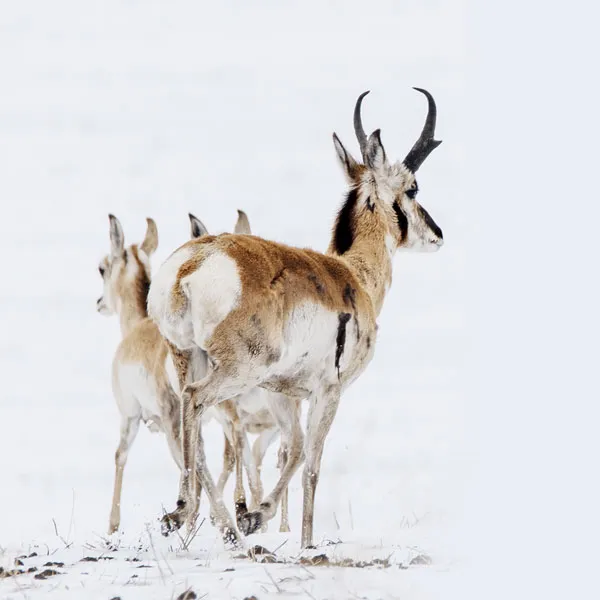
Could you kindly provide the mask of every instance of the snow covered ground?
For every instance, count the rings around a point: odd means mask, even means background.
[[[339,1],[169,2],[108,1],[93,3],[60,0],[3,5],[0,32],[3,82],[0,98],[0,199],[0,254],[4,259],[0,297],[0,347],[4,385],[0,400],[0,452],[2,467],[0,502],[0,563],[4,569],[38,567],[38,571],[0,579],[1,598],[173,598],[189,587],[208,598],[437,598],[461,560],[454,532],[467,479],[464,385],[465,356],[469,343],[464,304],[467,214],[463,172],[464,18],[462,2],[429,0],[416,3]],[[178,476],[162,437],[141,430],[125,471],[121,532],[107,548],[106,538],[119,419],[110,388],[109,367],[119,336],[118,322],[96,314],[95,301],[102,291],[97,262],[108,250],[108,212],[120,217],[128,242],[142,240],[147,215],[157,220],[160,238],[155,267],[188,236],[187,212],[194,212],[214,233],[232,228],[238,207],[246,210],[257,235],[324,250],[345,186],[331,143],[332,130],[356,153],[351,117],[357,95],[370,88],[363,112],[366,128],[380,127],[388,155],[401,159],[420,133],[427,107],[412,86],[429,88],[438,103],[438,138],[445,141],[420,170],[420,200],[444,231],[446,246],[435,255],[397,255],[393,286],[381,315],[379,345],[370,368],[346,393],[326,445],[316,503],[315,530],[318,550],[300,553],[301,475],[291,484],[291,534],[278,534],[278,516],[267,534],[250,536],[247,543],[277,550],[274,564],[225,551],[215,529],[206,522],[186,551],[178,538],[161,538],[156,519],[176,501]],[[221,434],[215,426],[207,429],[207,453],[214,473],[220,468]],[[277,480],[275,448],[267,455],[264,473],[266,490]],[[61,573],[41,580],[34,576],[49,568]],[[324,554],[328,563],[316,565],[309,557]]]

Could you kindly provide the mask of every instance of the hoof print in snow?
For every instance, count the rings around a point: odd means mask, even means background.
[[[35,579],[44,580],[48,578],[49,577],[61,574],[57,571],[53,569],[45,569],[45,570],[38,573],[34,576]]]
[[[20,558],[16,558],[14,561],[15,566],[24,566],[24,563]]]
[[[419,554],[412,559],[409,564],[412,566],[415,565],[431,565],[433,561],[432,561],[431,557],[428,556],[423,554]]]
[[[195,600],[197,599],[197,595],[191,588],[185,591],[177,597],[177,600]]]
[[[223,573],[224,572],[231,572],[235,571],[235,568],[231,567],[224,569]]]
[[[253,595],[253,596],[246,597],[242,600],[258,600],[258,598],[257,597]]]
[[[53,567],[53,566],[61,568],[64,567],[65,562],[47,562],[42,566],[47,567]]]
[[[82,558],[80,562],[97,562],[98,560],[98,558],[96,557],[88,556],[83,558]]]

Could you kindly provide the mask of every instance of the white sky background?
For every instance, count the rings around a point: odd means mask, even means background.
[[[480,459],[474,485],[464,499],[464,519],[456,532],[457,542],[475,561],[467,576],[456,579],[456,597],[483,597],[566,597],[593,597],[591,577],[598,545],[598,470],[597,301],[598,259],[597,110],[596,17],[573,4],[521,3],[479,4],[468,11],[468,45],[459,2],[303,4],[284,19],[280,3],[272,2],[273,27],[244,4],[235,7],[248,18],[229,19],[228,9],[200,8],[194,18],[181,18],[180,3],[147,3],[143,32],[134,34],[139,3],[130,2],[114,21],[110,3],[35,3],[33,16],[24,8],[0,11],[0,112],[4,134],[0,140],[0,243],[6,291],[2,315],[2,374],[12,409],[2,405],[2,457],[51,463],[51,448],[38,446],[22,420],[32,409],[27,399],[50,389],[56,401],[65,385],[65,403],[75,402],[80,377],[100,355],[109,357],[116,337],[87,314],[101,289],[90,260],[106,248],[106,212],[114,209],[134,236],[142,233],[140,217],[160,211],[161,244],[154,266],[187,234],[186,211],[195,211],[211,229],[224,230],[234,220],[233,208],[250,206],[256,232],[297,244],[324,245],[343,185],[335,163],[329,135],[334,128],[352,148],[351,111],[356,94],[369,87],[373,92],[365,103],[366,127],[380,127],[389,154],[400,157],[421,123],[423,108],[409,86],[436,83],[441,126],[452,157],[423,168],[421,187],[433,200],[425,204],[445,230],[459,232],[469,267],[458,270],[440,254],[403,267],[411,275],[450,286],[459,272],[463,295],[470,300],[467,340],[474,342],[466,371],[472,386],[469,404],[471,453]],[[57,351],[38,335],[40,330],[72,340],[85,333],[94,336],[94,354],[66,344]],[[78,330],[63,333],[62,293],[77,305]],[[312,185],[332,203],[302,203]],[[248,139],[270,150],[253,164]],[[38,403],[46,425],[65,417]],[[241,48],[231,40],[247,39],[249,26],[256,28],[255,44]],[[89,402],[110,402],[96,390],[90,390]],[[247,183],[247,198],[234,181],[241,174]],[[238,107],[242,105],[260,118],[249,121]],[[273,224],[286,222],[285,231],[274,231]],[[274,179],[264,177],[269,168],[280,175]],[[251,63],[266,65],[264,69],[247,70]],[[428,302],[416,294],[408,303]],[[214,68],[204,69],[208,55]],[[109,40],[97,33],[109,29]]]
[[[468,500],[469,523],[464,541],[476,559],[475,577],[467,580],[489,598],[597,598],[599,478],[598,407],[598,256],[596,233],[599,215],[597,175],[598,137],[598,13],[593,3],[514,2],[472,4],[469,14],[469,130],[466,195],[473,199],[478,225],[469,249],[474,283],[471,314],[476,315],[471,404],[474,408],[474,447],[481,458],[475,493]]]

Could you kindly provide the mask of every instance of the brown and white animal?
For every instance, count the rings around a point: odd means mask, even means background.
[[[440,142],[434,140],[436,106],[433,97],[425,90],[415,88],[428,99],[428,113],[422,134],[402,162],[389,163],[378,128],[367,138],[359,115],[364,94],[357,99],[353,120],[363,162],[356,161],[334,133],[333,142],[350,187],[336,220],[327,254],[288,246],[248,235],[207,236],[184,244],[165,261],[152,282],[148,299],[149,314],[169,341],[183,389],[182,400],[182,439],[184,467],[176,510],[163,517],[163,534],[178,528],[195,513],[194,481],[199,475],[203,487],[214,490],[205,462],[199,419],[208,408],[244,393],[256,386],[281,393],[291,398],[276,407],[280,426],[290,431],[287,463],[276,486],[257,510],[242,517],[240,527],[247,535],[273,517],[284,489],[304,458],[303,488],[302,547],[312,545],[314,501],[324,443],[338,408],[341,392],[362,373],[372,358],[376,342],[377,318],[392,280],[392,260],[397,250],[437,251],[443,244],[442,231],[416,199],[418,188],[415,174],[425,159]],[[243,543],[234,523],[215,495],[216,517],[225,539],[235,545]],[[189,376],[189,356],[199,347],[208,354],[210,372],[200,380]],[[308,397],[309,409],[304,441],[294,402]]]
[[[174,461],[182,468],[180,429],[180,400],[173,387],[169,371],[174,372],[167,345],[156,326],[147,316],[146,304],[150,280],[150,258],[158,246],[158,234],[155,222],[147,218],[147,231],[142,244],[125,247],[123,231],[117,217],[109,215],[111,251],[100,263],[99,270],[104,282],[104,293],[97,302],[97,310],[104,315],[119,314],[123,338],[116,350],[112,368],[113,391],[121,417],[121,429],[120,442],[115,455],[116,468],[113,498],[108,533],[116,531],[120,524],[120,504],[123,474],[129,450],[138,432],[140,421],[144,422],[151,431],[164,431]],[[223,468],[218,487],[221,493],[235,465],[236,483],[235,496],[237,510],[247,512],[242,476],[242,462],[246,465],[255,506],[263,496],[259,468],[266,451],[279,431],[262,401],[255,410],[238,415],[235,404],[229,402],[221,405],[223,409],[206,413],[207,419],[215,418],[222,424],[225,434]],[[189,214],[192,240],[208,233],[200,220]],[[251,233],[248,219],[243,211],[239,211],[235,230],[239,233]],[[246,431],[260,434],[251,453],[246,436]],[[282,514],[282,529],[287,528],[287,514]],[[202,364],[196,365],[202,375]]]

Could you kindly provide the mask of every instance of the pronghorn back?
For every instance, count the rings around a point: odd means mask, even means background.
[[[180,347],[200,347],[207,351],[212,360],[238,360],[241,354],[260,360],[266,370],[262,376],[276,378],[267,387],[276,391],[291,391],[288,376],[302,364],[302,354],[308,362],[301,367],[311,370],[323,360],[330,377],[338,377],[354,351],[358,351],[366,358],[373,344],[376,327],[373,307],[358,278],[342,259],[306,249],[301,249],[247,235],[223,234],[219,236],[207,236],[187,243],[174,253],[160,270],[169,280],[168,293],[160,286],[162,295],[153,297],[152,286],[149,301],[150,314],[164,329],[163,334],[176,340]]]

